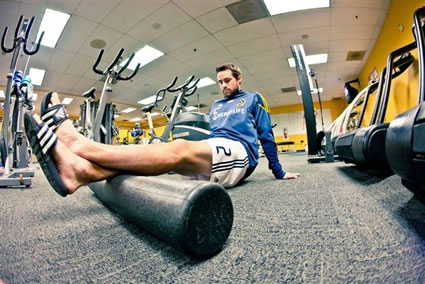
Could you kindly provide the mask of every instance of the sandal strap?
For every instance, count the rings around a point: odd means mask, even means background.
[[[70,118],[66,110],[62,104],[58,104],[51,107],[47,110],[47,112],[42,115],[41,118],[47,125],[50,128],[54,131],[62,122]]]
[[[49,156],[53,150],[56,145],[57,141],[57,137],[55,134],[45,123],[41,123],[41,124],[31,131],[33,132],[31,136],[30,142],[36,156],[40,160],[44,156]]]

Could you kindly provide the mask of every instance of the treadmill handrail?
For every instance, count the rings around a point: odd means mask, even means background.
[[[422,103],[425,99],[425,81],[423,77],[425,73],[425,67],[424,44],[425,43],[424,36],[424,32],[422,27],[421,18],[422,20],[425,13],[425,7],[421,7],[415,11],[414,16],[415,37],[416,41],[418,44],[419,77],[418,98],[418,104]],[[421,27],[419,29],[416,27]]]
[[[394,62],[394,58],[401,56],[410,51],[417,48],[417,42],[415,41],[394,51],[389,54],[387,61],[387,73],[385,77],[385,87],[383,95],[382,102],[380,105],[379,115],[376,124],[380,124],[384,122],[384,120],[388,103],[390,89],[391,87],[392,75],[392,71],[395,67]],[[400,61],[403,57],[397,62],[404,63],[397,67],[404,66],[402,65],[406,64],[410,65],[413,59],[412,55],[403,58],[408,58],[406,60]],[[397,76],[401,74],[396,72]],[[405,71],[407,68],[400,70]]]

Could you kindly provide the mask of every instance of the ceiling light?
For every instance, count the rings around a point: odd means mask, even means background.
[[[210,85],[215,84],[215,80],[214,82],[211,78],[207,77],[205,77],[201,79],[200,80],[197,85],[198,88],[200,88]]]
[[[142,100],[141,100],[136,103],[144,105],[148,105],[155,102],[156,98],[156,95],[152,95],[154,96],[151,96]]]
[[[293,1],[271,0],[264,0],[264,4],[265,4],[268,10],[270,15],[274,15],[278,14],[310,9],[330,7],[330,0],[301,0]]]
[[[62,101],[61,103],[65,105],[69,105],[73,100],[73,98],[67,97],[65,97]]]
[[[119,117],[121,115],[115,114],[114,117],[115,119]]]
[[[36,101],[38,97],[38,94],[36,93],[32,93],[31,101],[32,99],[32,101]]]
[[[34,85],[41,86],[42,84],[43,79],[46,71],[41,69],[31,68],[30,67],[29,75],[32,81],[33,86]]]
[[[323,54],[309,55],[305,57],[306,61],[307,64],[310,65],[324,63],[326,63],[328,58],[328,54],[327,53]],[[292,68],[296,67],[294,58],[289,58],[288,61],[290,67]]]
[[[140,121],[143,119],[139,117],[137,117],[129,120],[132,122]]]
[[[317,94],[317,88],[315,88],[310,92],[313,94]],[[303,93],[299,90],[298,89],[297,93],[300,97],[302,94]],[[320,95],[321,94],[323,93],[323,88],[319,88]]]
[[[187,109],[185,110],[189,111],[198,110],[198,108],[194,106],[190,106],[185,108]]]
[[[145,46],[136,52],[134,57],[132,61],[130,63],[128,67],[130,69],[134,71],[138,63],[140,63],[140,67],[144,66],[158,58],[164,55],[164,53],[147,45],[145,45]],[[128,58],[127,59],[123,61],[120,65],[120,66],[124,66],[127,62]]]
[[[5,98],[5,94],[3,90],[0,90],[0,98]]]
[[[128,113],[132,112],[136,110],[136,108],[128,107],[130,108],[127,108],[121,111],[123,113]]]
[[[60,36],[71,15],[50,9],[46,9],[41,22],[39,30],[38,29],[37,42],[43,30],[45,33],[42,40],[41,45],[54,48],[55,47]]]

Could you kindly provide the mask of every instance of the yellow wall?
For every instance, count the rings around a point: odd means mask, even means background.
[[[336,99],[329,101],[322,101],[322,109],[330,109],[332,121],[336,119],[343,111],[347,106],[346,100],[342,98],[340,99]],[[295,150],[299,151],[304,150],[307,143],[307,134],[296,134],[294,135],[288,135],[288,139],[285,141],[294,141],[295,145],[278,146],[278,150]],[[303,104],[297,104],[295,105],[289,105],[277,107],[273,107],[269,110],[271,114],[278,114],[296,112],[304,111]],[[276,142],[280,142],[284,141],[283,136],[278,134],[275,138]],[[319,103],[314,103],[314,108],[320,110]]]
[[[394,50],[415,41],[411,29],[413,22],[413,14],[416,9],[424,5],[425,1],[420,1],[392,0],[382,29],[373,49],[359,76],[362,88],[368,84],[368,76],[375,67],[379,74],[385,66],[388,55]],[[387,122],[391,121],[395,116],[417,104],[418,80],[418,73],[417,50],[411,52],[416,59],[413,65],[400,76],[392,81],[390,97],[385,120]],[[369,118],[373,107],[374,97],[369,104],[368,111],[365,116]],[[403,32],[399,30],[400,23],[404,28]],[[370,120],[364,119],[368,122]]]

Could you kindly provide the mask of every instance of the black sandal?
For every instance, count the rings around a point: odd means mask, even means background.
[[[43,99],[41,103],[41,120],[46,123],[49,128],[53,131],[58,127],[59,127],[62,122],[70,118],[66,110],[62,104],[59,104],[49,107],[49,105],[51,102],[51,97],[53,93],[49,92]]]
[[[26,112],[24,116],[25,131],[28,139],[42,169],[47,179],[54,190],[60,195],[64,197],[69,193],[62,181],[59,171],[53,158],[52,152],[57,143],[57,137],[47,125],[43,121],[39,126],[30,113]]]

